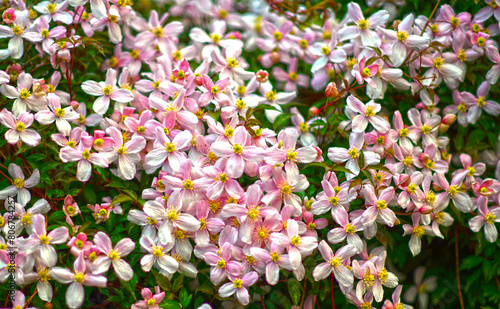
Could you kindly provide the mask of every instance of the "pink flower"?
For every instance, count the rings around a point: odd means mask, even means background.
[[[8,8],[7,11],[6,9],[2,15],[3,20],[6,24],[10,24],[14,22],[16,18],[15,11],[13,8]]]
[[[21,167],[14,163],[10,163],[8,167],[8,173],[12,176],[13,180],[12,185],[0,191],[0,200],[6,200],[10,196],[18,195],[16,198],[18,203],[24,206],[30,201],[31,195],[28,189],[36,186],[40,181],[40,173],[38,169],[33,170],[31,176],[26,180]]]
[[[97,247],[104,255],[97,257],[92,266],[92,274],[102,274],[107,272],[112,264],[112,266],[118,278],[124,281],[129,281],[133,275],[133,271],[131,267],[123,258],[132,252],[136,245],[130,238],[122,238],[113,249],[111,240],[108,235],[102,232],[98,232],[94,237],[94,242]]]
[[[144,300],[139,301],[134,304],[136,308],[145,309],[159,309],[160,307],[158,306],[163,300],[165,296],[165,292],[159,292],[161,291],[159,286],[155,286],[155,292],[154,296],[153,294],[149,288],[142,288],[141,291],[141,296],[142,296]]]
[[[146,140],[142,137],[137,135],[133,136],[131,140],[124,144],[123,141],[122,135],[119,130],[114,127],[109,127],[106,132],[114,141],[113,151],[109,153],[108,162],[109,164],[117,159],[118,159],[118,177],[129,180],[135,177],[136,172],[136,168],[135,164],[140,161],[140,156],[139,152],[144,149],[146,144]]]
[[[425,272],[425,267],[421,266],[416,268],[414,272],[414,279],[415,285],[411,286],[404,294],[403,297],[406,302],[411,303],[415,302],[418,295],[419,308],[426,309],[429,301],[429,297],[428,293],[434,291],[437,286],[437,276],[432,276],[427,278],[423,280]]]
[[[227,167],[227,175],[232,178],[238,178],[242,176],[245,171],[251,168],[257,168],[254,164],[255,161],[261,161],[264,155],[264,149],[249,145],[249,134],[244,126],[239,126],[234,131],[234,137],[232,142],[214,142],[211,146],[211,150],[216,156],[228,158]]]
[[[15,99],[12,109],[14,115],[18,116],[22,113],[28,112],[31,110],[35,111],[39,111],[47,109],[46,103],[46,99],[45,95],[41,96],[36,95],[31,93],[30,89],[32,88],[33,83],[33,79],[31,75],[26,73],[20,73],[17,80],[18,81],[17,88],[7,84],[3,84],[0,88],[0,92],[6,97],[10,99]]]
[[[224,92],[231,82],[231,78],[227,77],[219,80],[214,84],[211,78],[203,74],[202,78],[202,82],[203,86],[206,90],[199,99],[199,105],[204,106],[208,105],[211,101],[215,99],[217,103],[223,105],[227,105],[226,102],[228,102],[229,98]]]
[[[98,96],[93,105],[93,110],[97,113],[102,115],[105,114],[109,107],[110,103],[110,99],[114,100],[121,103],[126,103],[132,101],[134,98],[134,96],[130,90],[118,88],[116,85],[117,80],[116,77],[117,72],[113,69],[108,69],[105,82],[85,81],[82,85],[82,90],[88,94],[94,96]]]
[[[46,14],[42,16],[46,18],[49,23],[52,20],[63,23],[68,25],[72,23],[73,19],[71,15],[67,10],[68,3],[66,1],[58,3],[53,3],[49,1],[43,1],[34,6],[35,10],[42,14]]]
[[[440,193],[437,197],[436,203],[439,205],[443,204],[448,205],[450,200],[451,199],[458,210],[466,213],[471,211],[473,207],[473,204],[471,199],[467,193],[460,190],[461,185],[465,175],[455,175],[451,181],[451,186],[447,181],[443,173],[438,172],[434,175],[435,181],[445,192]]]
[[[59,155],[61,161],[65,162],[74,162],[78,161],[77,170],[76,176],[79,181],[84,182],[88,181],[90,179],[92,172],[92,164],[100,167],[107,168],[109,165],[108,160],[108,155],[104,153],[93,153],[90,148],[85,147],[85,145],[80,144],[80,147],[72,148],[68,146],[61,148]]]
[[[158,241],[154,241],[151,237],[147,236],[142,236],[140,240],[141,247],[149,253],[145,255],[141,258],[141,269],[146,272],[149,272],[154,265],[155,265],[160,269],[170,274],[174,274],[178,269],[178,262],[174,258],[167,254],[172,248],[175,243],[171,242],[165,245]]]
[[[482,110],[491,115],[496,117],[500,112],[500,104],[494,101],[490,100],[485,100],[490,90],[491,85],[488,81],[484,81],[479,87],[477,91],[477,97],[468,92],[462,92],[462,97],[465,103],[471,106],[467,119],[470,124],[475,124],[481,115]]]
[[[273,244],[270,251],[257,247],[250,248],[250,252],[253,258],[258,262],[263,262],[265,266],[264,272],[267,283],[271,285],[276,285],[279,281],[280,269],[292,270],[288,254],[283,254],[283,248],[279,248],[279,246]]]
[[[83,252],[81,252],[73,264],[74,272],[73,272],[66,268],[60,267],[54,267],[49,270],[50,276],[60,283],[65,284],[70,284],[66,291],[66,303],[69,308],[79,308],[83,304],[85,297],[85,293],[84,286],[93,286],[102,288],[106,288],[107,284],[107,280],[105,276],[90,274],[86,273],[87,269],[87,265],[85,261]]]
[[[343,63],[346,59],[346,52],[341,48],[337,48],[338,43],[337,38],[337,32],[335,31],[331,36],[330,42],[324,43],[319,43],[321,42],[314,43],[313,47],[312,52],[315,56],[319,56],[313,63],[311,68],[311,72],[314,73],[323,68],[330,62],[337,63]],[[288,92],[289,90],[284,89]]]
[[[357,232],[363,230],[363,225],[360,218],[353,220],[351,224],[349,221],[349,217],[347,212],[344,207],[340,207],[333,213],[333,217],[335,221],[340,227],[335,228],[329,231],[327,235],[328,241],[333,244],[341,243],[345,239],[347,238],[347,244],[354,246],[360,253],[363,248],[363,244],[361,239]]]
[[[360,37],[363,46],[368,46],[379,47],[381,44],[381,39],[377,33],[371,29],[384,25],[389,20],[389,14],[386,10],[381,10],[367,19],[364,18],[362,11],[359,5],[352,2],[347,5],[350,21],[356,23],[356,26],[346,26],[341,29],[338,34],[341,41],[349,40],[355,38]]]
[[[162,220],[163,222],[159,228],[159,238],[162,243],[166,244],[174,241],[172,234],[175,228],[178,228],[186,232],[194,232],[199,230],[201,224],[198,220],[188,213],[181,213],[182,204],[178,196],[172,195],[167,202],[167,206],[163,206],[161,203],[154,201],[147,201],[144,205],[144,212],[151,218],[155,220]]]
[[[392,295],[392,302],[389,300],[385,300],[385,301],[381,309],[399,309],[397,308],[406,309],[412,309],[412,307],[407,305],[402,304],[400,301],[402,289],[403,285],[398,285]]]
[[[40,214],[36,214],[31,218],[32,222],[32,226],[34,233],[30,235],[30,237],[22,241],[20,245],[20,250],[28,255],[33,253],[41,259],[45,266],[50,267],[55,266],[58,260],[56,251],[52,245],[55,244],[63,244],[69,237],[69,232],[66,226],[58,227],[47,234],[45,217]]]
[[[366,131],[367,126],[370,122],[376,130],[382,133],[388,132],[390,128],[389,122],[380,116],[376,115],[381,109],[381,105],[373,102],[372,100],[365,105],[358,99],[352,95],[347,98],[347,105],[350,109],[359,114],[355,116],[352,122],[352,131],[357,133]]]
[[[420,213],[412,213],[412,219],[413,225],[407,224],[403,225],[404,232],[403,236],[407,235],[411,235],[409,243],[409,247],[411,252],[414,257],[419,254],[421,250],[421,238],[426,235],[434,236],[433,230],[430,226],[426,225],[420,225],[421,215]]]
[[[247,306],[250,302],[250,296],[248,292],[247,288],[253,285],[257,282],[258,278],[258,274],[253,271],[246,274],[242,278],[237,277],[232,280],[232,282],[224,284],[219,288],[218,292],[220,296],[224,298],[232,295],[236,293],[236,297],[241,304]]]
[[[349,180],[358,175],[360,171],[360,167],[358,163],[359,155],[364,143],[364,133],[351,133],[349,139],[350,148],[346,149],[337,147],[332,147],[328,149],[328,157],[332,162],[341,163],[347,161],[346,168],[353,174],[347,173],[346,176],[348,180]],[[370,151],[363,151],[365,163],[365,165],[372,165],[376,164],[380,162],[380,156],[377,154]]]
[[[207,264],[211,266],[210,274],[210,278],[211,282],[215,285],[219,285],[228,275],[233,276],[238,276],[242,274],[243,268],[242,264],[232,258],[232,246],[230,242],[225,242],[216,253],[214,252],[208,252],[203,255],[203,258]]]
[[[318,239],[314,237],[310,236],[299,236],[299,227],[297,221],[289,219],[288,218],[287,223],[286,234],[280,233],[274,233],[270,236],[272,241],[279,246],[287,248],[292,268],[294,270],[298,269],[301,265],[302,260],[302,256],[306,256],[311,254],[314,249],[318,246]]]
[[[493,85],[496,84],[500,76],[500,57],[499,53],[498,48],[497,48],[493,46],[488,46],[486,49],[486,55],[489,60],[495,64],[489,70],[486,75],[486,79],[489,83]]]
[[[3,109],[0,113],[0,122],[9,129],[5,134],[5,138],[9,144],[15,145],[20,140],[30,147],[34,147],[38,145],[41,141],[41,137],[36,131],[31,129],[26,129],[31,126],[35,117],[33,114],[24,112],[20,113],[16,120],[14,116],[9,110]]]
[[[378,196],[375,194],[373,186],[369,184],[363,187],[362,194],[365,200],[365,204],[367,208],[363,213],[361,220],[365,226],[373,224],[376,221],[391,227],[393,226],[397,219],[395,214],[388,206],[394,198],[395,194],[394,187],[389,187],[383,190]]]
[[[77,257],[80,253],[80,252],[84,252],[85,253],[91,250],[92,246],[93,246],[92,242],[88,241],[87,239],[88,239],[86,234],[81,232],[76,237],[72,237],[68,243],[67,244],[68,247],[70,247],[70,250],[73,255]]]
[[[60,97],[54,96],[48,99],[48,105],[50,110],[39,111],[35,116],[35,118],[40,124],[45,125],[49,125],[55,121],[58,131],[65,136],[69,136],[71,132],[71,126],[68,121],[72,121],[78,119],[78,114],[74,111],[72,107],[61,108]]]
[[[348,293],[351,291],[354,282],[354,278],[352,274],[345,265],[354,254],[356,254],[357,250],[353,245],[347,245],[342,247],[334,254],[331,248],[324,239],[319,243],[318,250],[323,258],[326,262],[321,263],[316,266],[313,272],[313,277],[315,281],[319,281],[328,277],[332,272],[339,283],[343,292]]]
[[[181,165],[187,158],[184,152],[191,147],[192,134],[188,131],[183,131],[179,133],[171,140],[166,136],[165,131],[160,128],[156,128],[156,139],[154,143],[154,149],[148,152],[145,158],[146,166],[146,171],[150,172],[154,171],[163,165],[168,164],[173,171],[177,173],[181,172]]]
[[[484,226],[485,237],[487,241],[493,243],[497,240],[498,232],[495,226],[495,222],[500,222],[500,207],[492,207],[488,209],[488,198],[481,195],[477,200],[479,215],[474,217],[469,221],[469,225],[472,231],[477,233]]]

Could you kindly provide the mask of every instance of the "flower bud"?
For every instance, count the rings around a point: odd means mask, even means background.
[[[268,81],[269,73],[267,71],[263,70],[259,70],[256,75],[256,78],[257,82],[262,83],[264,83]]]
[[[44,304],[44,308],[48,309],[52,309],[53,308],[53,304],[50,302],[48,302]]]
[[[435,209],[432,206],[428,205],[424,205],[418,209],[421,214],[429,214]]]
[[[74,100],[73,100],[70,102],[70,106],[75,110],[79,107],[80,103]]]
[[[419,161],[420,161],[425,164],[429,159],[429,155],[426,153],[422,153],[419,157]]]
[[[437,192],[442,191],[442,189],[438,184],[434,183],[433,182],[432,189],[433,191]]]
[[[272,52],[270,56],[270,57],[274,64],[275,62],[275,64],[279,63],[280,59],[280,54],[277,52]]]
[[[442,124],[448,125],[449,126],[453,124],[456,121],[457,117],[456,115],[452,114],[448,114],[443,117]]]
[[[392,27],[397,30],[399,25],[401,22],[401,20],[397,19],[398,20],[394,20],[393,23]]]
[[[202,87],[202,76],[200,75],[195,75],[195,77],[194,81],[196,85],[200,87],[201,85]]]
[[[449,125],[448,125],[441,123],[438,128],[439,133],[443,133],[447,132],[448,128],[449,130]]]
[[[317,116],[319,113],[319,109],[316,107],[314,106],[309,109],[309,114],[312,116]]]
[[[325,91],[325,95],[329,98],[336,98],[339,94],[335,83],[334,82],[330,82],[327,86]]]
[[[6,24],[10,24],[14,22],[16,18],[15,11],[13,8],[7,8],[9,9],[5,10],[2,16],[3,20]]]

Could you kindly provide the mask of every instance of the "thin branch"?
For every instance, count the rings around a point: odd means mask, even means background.
[[[456,270],[457,284],[459,296],[460,301],[461,309],[464,309],[463,297],[462,296],[460,280],[459,269],[459,265],[458,238],[458,228],[456,225],[455,230],[455,243],[456,263]]]

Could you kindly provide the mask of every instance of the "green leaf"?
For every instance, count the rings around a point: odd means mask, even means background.
[[[36,153],[34,154],[29,156],[25,159],[29,162],[30,161],[38,161],[42,160],[46,158],[46,155],[41,153]]]
[[[166,291],[171,291],[172,287],[172,285],[169,279],[156,271],[153,271],[153,274],[156,280],[156,281],[161,288]]]
[[[284,127],[285,125],[288,121],[293,115],[294,114],[287,113],[283,113],[279,115],[278,115],[274,122],[273,127],[274,130],[276,131],[280,128]]]
[[[126,184],[125,184],[120,181],[119,181],[114,180],[104,186],[109,187],[110,187],[122,189],[127,189]]]
[[[175,294],[176,293],[183,287],[182,283],[184,278],[184,276],[182,273],[180,276],[175,279],[173,284],[172,286],[172,290]]]
[[[183,308],[187,308],[188,307],[193,295],[194,294],[188,294],[188,291],[184,288],[182,288],[179,293],[179,300]]]
[[[481,256],[477,256],[472,255],[468,256],[462,261],[460,266],[460,270],[466,270],[474,268],[481,264],[483,262],[483,258]]]
[[[338,165],[334,166],[331,170],[331,171],[340,172],[348,173],[353,174],[349,169],[345,168],[345,166],[341,165]]]
[[[97,200],[96,197],[96,195],[93,189],[90,188],[92,187],[86,187],[83,192],[86,199],[89,204],[95,204]]]
[[[159,305],[160,308],[173,309],[180,309],[182,308],[180,304],[177,301],[173,300],[166,299],[161,303]]]
[[[329,163],[323,162],[310,162],[312,163],[307,163],[304,168],[304,169],[310,167],[316,166],[317,167],[322,167],[327,171],[331,169],[331,166],[327,164]]]
[[[301,296],[302,287],[300,283],[294,278],[290,278],[288,281],[288,290],[291,297],[293,303],[297,306],[300,300]]]
[[[381,170],[391,174],[393,173],[385,166],[381,163],[378,164],[374,165],[369,165],[364,169],[368,169]]]
[[[214,294],[214,291],[212,287],[206,284],[202,284],[204,285],[199,286],[196,291],[195,293],[200,292],[210,295]]]
[[[364,152],[362,151],[360,151],[358,160],[358,164],[361,170],[362,169],[363,169],[365,165]]]
[[[121,285],[125,287],[125,289],[131,293],[134,299],[134,300],[138,301],[137,300],[135,293],[135,289],[137,285],[138,281],[138,277],[135,273],[131,280],[127,282],[122,280],[120,280]]]
[[[117,196],[112,200],[111,204],[115,204],[122,203],[128,201],[133,201],[133,198],[131,196],[123,194],[121,194]]]

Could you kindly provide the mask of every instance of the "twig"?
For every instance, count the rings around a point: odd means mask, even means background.
[[[334,283],[333,278],[333,274],[332,272],[330,276],[331,278],[331,297],[332,305],[332,309],[335,309],[334,297],[333,292],[333,285]]]
[[[500,282],[497,275],[494,275],[495,280],[497,284],[499,291],[500,289]]]
[[[455,243],[456,263],[456,270],[457,282],[459,297],[460,301],[461,309],[464,309],[463,297],[462,296],[460,280],[459,269],[459,261],[458,242],[458,228],[456,225],[455,230]]]
[[[263,308],[265,309],[266,307],[265,306],[264,297],[263,299],[263,294],[259,295],[261,296],[261,300]]]
[[[307,279],[304,278],[304,285],[303,290],[301,303],[300,307],[301,309],[303,308],[304,300],[306,292],[306,287]]]

